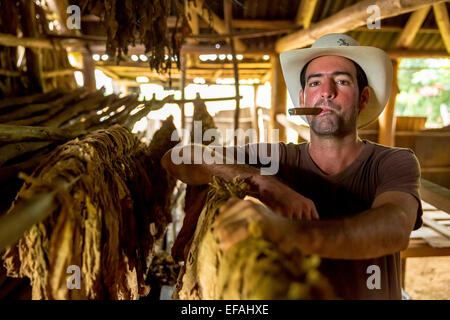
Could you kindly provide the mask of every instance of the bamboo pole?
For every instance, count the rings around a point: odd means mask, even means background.
[[[12,142],[41,140],[52,141],[63,141],[73,139],[73,138],[85,133],[84,131],[75,132],[49,127],[27,126],[21,126],[1,125],[0,123],[0,142]]]
[[[82,101],[68,106],[54,117],[46,121],[42,122],[42,126],[58,127],[75,116],[83,112],[90,111],[97,108],[98,105],[105,99],[103,90],[100,90],[90,94]]]
[[[17,242],[27,230],[40,221],[46,218],[57,206],[54,200],[57,193],[61,190],[67,190],[80,178],[78,177],[69,182],[59,182],[59,185],[52,191],[47,193],[37,194],[28,199],[20,201],[10,212],[0,217],[0,252]]]
[[[10,160],[27,153],[30,152],[36,151],[45,147],[46,147],[54,142],[48,141],[36,141],[30,142],[21,142],[8,144],[4,146],[0,147],[0,166],[3,166],[3,164]]]
[[[144,117],[151,111],[160,110],[172,97],[173,99],[173,95],[169,95],[162,100],[160,101],[151,100],[149,103],[145,103],[145,104],[144,108],[143,108],[135,114],[128,117],[123,125],[125,127],[129,129],[130,130],[134,127],[135,123]]]
[[[56,109],[61,106],[62,106],[78,97],[84,92],[84,88],[78,88],[71,93],[64,95],[57,99],[49,103],[42,103],[32,104],[19,108],[18,109],[8,113],[0,116],[0,123],[4,123],[11,124],[14,120],[23,119],[32,115],[36,113],[41,112],[48,110],[50,114]]]
[[[305,47],[311,44],[317,39],[322,36],[329,33],[343,33],[361,26],[366,25],[368,16],[367,9],[369,6],[374,4],[374,0],[364,0],[358,2],[319,22],[307,29],[296,32],[281,38],[276,43],[275,48],[276,52],[281,52],[293,49]],[[381,14],[379,19],[383,19],[416,10],[426,5],[442,2],[442,0],[404,0],[400,1],[384,0],[379,0],[375,3],[380,9]]]
[[[43,148],[43,149],[34,154],[29,158],[23,162],[15,163],[15,164],[0,168],[0,181],[4,183],[10,180],[14,179],[18,179],[19,172],[23,172],[27,173],[31,171],[39,165],[42,160],[45,156],[47,154],[51,151],[50,148]]]
[[[6,99],[0,100],[0,110],[11,107],[16,107],[29,104],[46,102],[50,101],[54,99],[63,92],[59,89],[54,90],[46,93],[41,93],[25,96],[14,97]]]

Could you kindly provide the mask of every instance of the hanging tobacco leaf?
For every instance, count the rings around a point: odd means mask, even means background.
[[[107,53],[115,57],[117,62],[123,59],[122,56],[127,54],[129,45],[143,44],[145,47],[145,52],[148,56],[150,68],[158,72],[167,72],[171,67],[173,60],[176,64],[177,68],[180,68],[180,49],[185,37],[189,34],[189,28],[187,22],[183,0],[149,0],[145,1],[139,0],[80,0],[79,2],[83,13],[97,15],[105,25],[107,32]],[[173,29],[169,29],[167,21],[170,15],[176,17],[176,22]]]

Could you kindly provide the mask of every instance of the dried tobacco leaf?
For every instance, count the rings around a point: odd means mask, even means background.
[[[80,140],[76,139],[56,148],[34,172],[21,189],[13,205],[36,194],[54,190],[56,180],[72,181],[76,177],[80,177],[69,191],[58,190],[54,208],[48,217],[28,230],[15,246],[9,248],[2,257],[9,276],[29,277],[31,281],[33,299],[136,299],[149,291],[145,281],[154,251],[154,242],[160,241],[170,220],[170,199],[175,182],[167,177],[160,164],[161,155],[178,142],[171,140],[171,131],[175,128],[170,117],[155,134],[155,142],[148,148],[126,129],[118,125],[91,133]],[[81,290],[68,290],[68,266],[78,266],[81,270]]]

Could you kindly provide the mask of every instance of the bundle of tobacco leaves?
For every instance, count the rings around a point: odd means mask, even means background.
[[[180,273],[174,298],[185,299],[300,299],[331,299],[335,297],[329,283],[318,270],[321,259],[317,256],[306,256],[295,250],[288,253],[279,250],[277,244],[270,241],[265,238],[257,221],[250,229],[250,236],[224,252],[219,249],[214,232],[211,228],[222,204],[232,197],[243,198],[247,195],[253,195],[248,184],[244,180],[237,178],[231,181],[215,178],[208,193],[207,201],[199,218],[184,270]]]
[[[170,68],[172,60],[176,62],[178,69],[180,66],[180,49],[185,36],[189,32],[185,14],[184,1],[180,0],[149,0],[145,1],[139,0],[80,0],[79,2],[83,12],[99,16],[101,20],[105,25],[107,32],[107,50],[108,54],[116,56],[120,61],[122,54],[127,54],[129,45],[134,45],[138,43],[145,45],[145,50],[149,55],[149,60],[150,68],[159,72],[166,71]],[[173,29],[169,30],[167,19],[170,16],[176,16],[176,23]],[[168,58],[164,58],[167,54]]]
[[[56,191],[55,201],[48,216],[25,233],[16,245],[8,248],[3,256],[4,264],[10,277],[28,277],[31,283],[33,299],[135,299],[150,292],[145,280],[153,255],[155,242],[160,241],[171,218],[169,204],[175,181],[167,176],[160,165],[161,156],[178,142],[170,140],[174,128],[171,116],[155,134],[150,146],[146,146],[125,128],[115,125],[105,130],[94,131],[81,139],[75,139],[57,147],[33,172],[19,192],[10,211],[20,203],[38,194]],[[69,289],[70,271],[77,267],[81,272],[81,285],[79,290]],[[55,188],[57,181],[76,181],[69,189]]]
[[[184,261],[197,224],[198,218],[205,203],[206,197],[208,190],[208,185],[200,186],[187,185],[185,195],[184,209],[185,215],[182,227],[172,247],[172,255],[176,261]],[[190,137],[193,144],[196,133],[196,131],[201,132],[202,140],[206,130],[217,129],[212,116],[208,112],[205,104],[202,100],[198,99],[194,101],[194,108],[193,119]],[[202,144],[207,145],[211,143],[211,141],[202,141]]]

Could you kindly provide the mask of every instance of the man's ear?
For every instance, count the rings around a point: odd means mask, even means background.
[[[300,89],[299,94],[299,100],[300,106],[297,107],[303,107],[304,105],[304,97],[303,93],[304,93],[303,89]],[[296,107],[298,106],[293,106]]]
[[[366,86],[362,91],[360,96],[359,103],[359,111],[360,111],[367,107],[369,101],[370,95],[370,90],[368,86]]]

